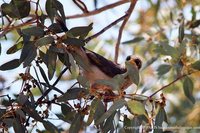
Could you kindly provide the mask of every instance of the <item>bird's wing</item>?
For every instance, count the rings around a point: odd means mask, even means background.
[[[110,77],[113,77],[117,75],[118,74],[122,74],[126,72],[126,69],[122,68],[118,65],[109,60],[98,54],[92,51],[85,49],[86,53],[87,56],[91,64],[95,65],[96,66],[103,72]]]

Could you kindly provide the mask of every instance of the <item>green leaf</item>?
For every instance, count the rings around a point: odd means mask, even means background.
[[[155,52],[162,55],[168,55],[174,58],[180,57],[179,56],[179,51],[174,47],[170,46],[168,41],[163,41],[165,42],[160,42],[160,44],[156,45],[156,47]]]
[[[13,123],[13,127],[15,132],[18,133],[25,133],[25,128],[23,124],[21,123],[20,118],[16,117],[18,118],[14,118]]]
[[[63,39],[63,43],[70,45],[82,46],[86,45],[85,44],[84,40],[80,39],[67,37],[66,39]]]
[[[94,99],[91,104],[90,108],[90,112],[87,122],[88,127],[92,122],[94,119],[95,112],[97,108],[100,101],[99,99]]]
[[[63,53],[58,53],[58,57],[61,62],[66,66],[67,66],[69,69],[71,65],[69,61],[69,57],[68,53],[61,54]]]
[[[64,47],[60,47],[55,45],[51,45],[50,50],[56,53],[57,53],[65,54],[66,53],[66,49]]]
[[[54,0],[54,4],[53,2],[54,5],[52,5],[56,8],[57,12],[58,10],[61,15],[62,20],[65,25],[65,14],[63,6],[64,5],[57,0]]]
[[[57,127],[50,122],[48,121],[43,121],[42,123],[46,130],[50,133],[59,133],[59,131]]]
[[[36,110],[35,109],[35,108],[29,105],[31,104],[29,101],[25,104],[24,105],[22,108],[22,110],[28,114],[28,116],[29,116],[36,120],[37,121],[42,122],[43,120]]]
[[[148,61],[143,65],[142,70],[146,69],[146,68],[155,62],[158,58],[158,56],[154,56],[156,57],[150,57],[152,58],[148,59]]]
[[[0,56],[2,51],[1,43],[0,44]]]
[[[81,66],[84,70],[89,71],[87,72],[91,71],[90,68],[89,64],[85,61],[84,61],[82,56],[78,54],[74,53],[72,53],[72,55],[77,64]]]
[[[118,99],[120,100],[115,101],[112,106],[108,109],[108,111],[103,114],[96,122],[95,124],[98,125],[103,122],[103,121],[109,117],[118,109],[122,108],[126,103],[127,102],[123,99]]]
[[[14,59],[0,66],[0,70],[5,71],[6,70],[10,70],[18,67],[19,65],[20,67],[20,63],[19,59]]]
[[[66,33],[72,35],[73,35],[73,37],[83,36],[82,37],[82,38],[86,37],[88,34],[92,29],[93,23],[89,24],[91,25],[79,27],[75,27],[71,29]]]
[[[33,95],[34,96],[41,96],[42,93],[39,88],[33,88],[32,87],[31,92]]]
[[[197,69],[195,70],[200,70],[200,60],[197,61],[191,64],[192,68]]]
[[[106,108],[102,101],[99,99],[97,100],[98,104],[97,102],[97,106],[94,116],[94,124],[96,125],[97,120],[101,117],[102,117],[105,112]],[[103,124],[103,120],[100,124],[101,126]]]
[[[37,55],[37,51],[36,47],[33,47],[32,49],[27,56],[24,61],[23,66],[24,67],[26,67],[31,64],[31,62],[35,59]]]
[[[171,65],[163,64],[164,65],[160,65],[157,70],[158,73],[157,73],[159,77],[160,77],[170,71],[171,67]]]
[[[48,30],[54,33],[59,33],[63,32],[63,30],[61,26],[59,25],[61,24],[55,23],[51,24],[48,28]]]
[[[19,16],[18,12],[14,12],[17,10],[12,4],[4,3],[1,5],[1,7],[3,15],[7,15],[12,18],[19,18]]]
[[[12,54],[20,50],[21,48],[22,50],[23,45],[23,41],[21,41],[19,42],[8,49],[6,53],[8,54]]]
[[[85,77],[81,75],[78,75],[77,80],[81,86],[86,87],[84,88],[89,88],[90,86],[89,81],[85,79]]]
[[[48,63],[48,54],[43,52],[40,50],[39,51],[39,55],[42,60],[46,65],[47,67]]]
[[[164,108],[160,108],[160,109],[157,115],[156,114],[155,122],[155,126],[158,127],[162,127],[162,124],[164,121],[167,122],[167,116],[165,111]],[[154,132],[157,133],[162,133],[163,130],[158,128],[159,129],[154,129]]]
[[[193,86],[193,82],[188,76],[184,78],[183,85],[184,93],[187,98],[194,104],[195,102],[195,97],[194,99],[192,92],[193,94],[193,90],[194,84]]]
[[[196,16],[197,14],[194,8],[195,7],[191,7],[192,20],[193,22],[196,18]]]
[[[33,42],[27,42],[27,44],[24,44],[20,57],[20,63],[23,62],[24,62],[23,65],[23,67],[25,67],[29,65],[35,58],[37,55],[37,50],[35,46],[34,47]]]
[[[53,23],[54,18],[56,14],[56,10],[53,5],[54,1],[55,0],[47,0],[45,5],[45,9],[47,13],[47,14],[49,17],[52,23]]]
[[[82,117],[81,113],[78,113],[77,115],[76,113],[74,120],[73,120],[69,130],[69,133],[79,133],[80,130],[82,126],[82,124],[83,120],[82,122],[83,116]]]
[[[17,97],[17,102],[22,105],[24,105],[28,100],[28,96],[27,96],[23,94],[19,94],[18,99]]]
[[[179,43],[181,43],[184,38],[184,18],[181,22],[181,25],[179,27],[179,33],[178,40],[179,38]]]
[[[129,119],[126,114],[124,117],[124,122],[123,120],[124,124],[123,126],[125,130],[125,133],[139,133],[139,127],[141,124],[141,120],[138,120],[140,119],[136,116],[135,115],[133,119]]]
[[[40,47],[48,44],[52,44],[54,42],[54,38],[51,36],[45,36],[47,37],[43,37],[37,40],[34,45],[37,47]]]
[[[145,37],[135,37],[134,39],[127,41],[121,43],[124,44],[130,44],[139,42],[145,39],[143,38]]]
[[[200,20],[196,20],[192,21],[192,23],[190,24],[190,28],[195,28],[199,26],[200,24]]]
[[[70,111],[71,113],[71,108],[66,104],[61,104],[61,110],[63,114],[63,115],[67,115],[69,112]]]
[[[130,112],[135,115],[135,114],[138,115],[146,115],[146,113],[145,109],[144,104],[141,103],[141,102],[133,100],[129,100],[127,103],[127,106]]]
[[[65,103],[61,104],[61,108],[62,114],[57,114],[57,117],[62,120],[71,124],[75,117],[76,113],[76,111],[72,109],[74,108],[72,107],[71,107],[67,104],[63,104]]]
[[[8,4],[9,3],[3,3],[1,6],[1,10],[2,8],[3,15],[7,15],[12,18],[23,18],[28,16],[30,11],[30,1],[20,0],[22,1],[16,0],[10,0],[12,1]]]
[[[130,76],[131,81],[137,85],[139,84],[140,77],[139,76],[139,71],[137,67],[137,66],[134,65],[128,62],[126,62],[126,66],[128,74],[129,78]]]
[[[81,98],[81,96],[88,94],[88,90],[87,90],[83,88],[72,88],[68,90],[67,91],[64,95],[63,95],[59,97],[57,101],[60,102],[64,102],[70,100],[77,99]]]
[[[40,37],[44,36],[45,33],[43,29],[40,27],[32,26],[34,27],[27,28],[22,30],[22,32],[24,35],[33,36]]]
[[[106,133],[110,132],[114,132],[115,129],[114,125],[115,127],[114,122],[114,118],[116,114],[117,111],[115,111],[112,115],[108,117],[108,118],[105,122],[103,126],[102,131]]]
[[[56,65],[57,55],[56,53],[50,50],[52,48],[50,47],[48,51],[47,50],[48,58],[48,66],[47,64],[48,70],[48,76],[50,80],[52,79],[56,69]]]

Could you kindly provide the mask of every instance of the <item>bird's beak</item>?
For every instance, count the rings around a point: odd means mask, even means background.
[[[129,60],[129,63],[135,66],[137,66],[134,59],[130,59],[132,60]]]

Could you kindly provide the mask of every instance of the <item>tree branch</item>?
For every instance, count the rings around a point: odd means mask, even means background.
[[[80,0],[76,0],[78,1],[74,0],[73,1],[84,13],[88,13],[89,12],[86,5],[84,4],[85,3]]]
[[[173,84],[179,80],[185,77],[186,76],[188,76],[185,74],[183,75],[182,75],[178,77],[174,80],[168,84],[162,87],[149,96],[149,98],[153,97],[155,95],[160,91],[163,90],[169,86]],[[187,74],[189,75],[191,74]]]
[[[87,12],[89,13],[78,14],[70,16],[66,16],[66,19],[71,19],[84,17],[88,17],[89,16],[98,14],[104,11],[118,6],[126,3],[131,2],[128,0],[121,0],[117,2],[111,4],[98,9],[93,11]]]
[[[127,16],[124,20],[119,30],[119,32],[117,42],[115,48],[115,58],[114,59],[115,63],[117,63],[119,51],[119,47],[121,40],[123,30],[125,26],[129,19],[129,17],[130,17],[133,10],[136,4],[137,0],[133,0],[131,3],[129,8],[126,13],[127,15]]]
[[[15,26],[9,25],[11,24],[7,25],[4,29],[1,29],[2,32],[0,34],[0,38],[2,38],[4,36],[9,32],[16,29],[21,27],[24,26],[29,25],[35,23],[36,17],[34,16],[32,16],[32,18],[23,23],[20,24]]]
[[[119,18],[105,27],[100,31],[97,33],[85,39],[85,41],[86,43],[100,35],[110,28],[115,25],[119,22],[125,19],[128,15],[129,14],[125,14],[125,15]]]

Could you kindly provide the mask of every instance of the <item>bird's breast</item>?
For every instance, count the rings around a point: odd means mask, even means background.
[[[96,66],[92,65],[91,64],[90,71],[87,71],[83,69],[81,71],[81,75],[87,79],[90,83],[90,84],[94,84],[95,82],[95,81],[103,79],[104,80],[108,80],[112,78],[108,76],[98,68]]]

